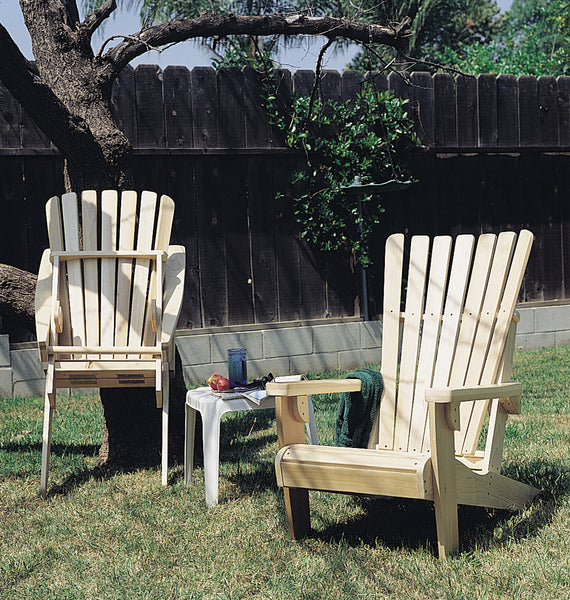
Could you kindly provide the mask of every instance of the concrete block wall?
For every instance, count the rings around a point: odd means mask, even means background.
[[[177,346],[181,357],[185,379],[188,385],[202,383],[214,372],[227,373],[227,352],[229,348],[244,347],[247,351],[248,378],[260,377],[270,372],[277,376],[293,373],[308,373],[329,370],[350,370],[370,364],[379,364],[381,356],[382,321],[363,322],[357,319],[230,327],[180,331],[177,337]],[[570,344],[570,303],[528,304],[519,306],[520,321],[517,331],[516,345],[518,349],[534,349]],[[9,345],[8,336],[0,335],[0,397],[43,396],[44,378],[37,349],[34,343]]]
[[[350,369],[367,364],[380,363],[381,321],[365,322],[353,320],[338,323],[288,325],[282,324],[267,328],[229,328],[181,332],[177,337],[177,346],[181,357],[185,379],[190,384],[202,383],[214,372],[227,373],[227,349],[241,347],[247,349],[247,369],[249,378],[260,377],[270,372],[277,376],[292,373],[306,373],[327,370]]]
[[[517,329],[517,347],[521,349],[533,350],[545,347],[556,347],[570,344],[570,303],[542,304],[522,304],[518,309],[520,320]]]

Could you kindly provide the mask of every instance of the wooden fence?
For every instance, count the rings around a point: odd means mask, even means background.
[[[282,134],[269,126],[259,102],[258,78],[252,69],[217,72],[212,69],[145,65],[126,69],[114,88],[113,107],[118,121],[134,146],[136,189],[149,188],[172,195],[176,202],[174,239],[186,246],[188,255],[187,281],[181,327],[199,327],[359,315],[359,277],[348,255],[325,256],[314,252],[300,239],[290,196],[290,177],[300,157],[284,147]],[[386,234],[400,229],[408,233],[458,233],[529,227],[537,236],[521,300],[545,300],[570,298],[570,208],[570,78],[491,76],[468,78],[415,73],[407,77],[370,74],[377,89],[389,89],[410,100],[409,110],[426,149],[413,157],[413,169],[420,182],[405,192],[384,195],[385,218],[375,233],[373,246],[379,257]],[[0,196],[4,217],[0,223],[0,261],[36,272],[41,251],[47,245],[43,205],[49,196],[63,192],[62,167],[60,155],[4,88],[0,87]],[[320,95],[340,100],[354,98],[364,79],[364,74],[327,72],[319,85]],[[278,94],[285,102],[292,93],[308,94],[314,83],[313,71],[278,71]],[[369,270],[370,315],[377,316],[380,304],[381,261]]]

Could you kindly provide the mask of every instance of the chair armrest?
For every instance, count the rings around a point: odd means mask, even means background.
[[[428,403],[437,403],[450,404],[459,402],[483,400],[498,398],[505,409],[509,413],[520,413],[520,400],[522,396],[522,384],[514,382],[506,382],[508,383],[491,384],[483,386],[448,388],[428,388],[425,392],[425,398]]]
[[[169,246],[167,252],[167,261],[165,266],[163,304],[162,327],[161,336],[160,340],[163,347],[169,345],[172,341],[180,313],[183,298],[185,271],[185,248],[182,246]]]
[[[328,380],[306,380],[291,382],[271,382],[266,385],[266,391],[269,396],[290,397],[343,392],[353,392],[361,390],[361,381],[358,379],[340,379],[336,380],[332,379]]]
[[[36,332],[40,353],[41,362],[47,362],[47,347],[49,340],[51,313],[52,271],[52,264],[50,260],[50,249],[45,249],[42,255],[38,274],[35,297],[35,314]]]

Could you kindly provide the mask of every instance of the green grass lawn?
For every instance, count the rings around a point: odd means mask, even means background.
[[[206,510],[200,449],[192,486],[183,485],[183,465],[172,458],[171,486],[161,487],[159,467],[96,468],[96,457],[102,431],[102,414],[97,398],[75,397],[59,400],[54,420],[50,493],[45,501],[39,497],[42,415],[43,399],[0,400],[0,599],[31,599],[263,599],[413,598],[422,599],[570,599],[570,346],[516,354],[514,379],[524,383],[523,414],[508,420],[505,443],[504,472],[543,490],[537,501],[521,513],[459,507],[461,554],[445,562],[438,561],[432,503],[384,499],[368,499],[311,492],[313,535],[299,542],[289,541],[281,492],[275,484],[273,462],[277,448],[273,412],[232,413],[223,418],[220,475],[220,505]],[[314,398],[320,437],[330,443],[337,401],[333,396]]]

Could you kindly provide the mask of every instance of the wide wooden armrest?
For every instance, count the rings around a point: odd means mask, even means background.
[[[167,255],[167,261],[165,266],[162,325],[161,342],[163,346],[170,344],[176,328],[181,309],[184,289],[185,267],[186,262],[185,255],[185,247],[177,245],[168,246]]]
[[[269,396],[282,397],[307,396],[307,395],[361,391],[361,383],[360,379],[328,379],[326,380],[307,380],[291,382],[271,382],[266,385],[266,391]]]
[[[493,384],[483,386],[467,387],[445,388],[429,388],[425,390],[425,398],[427,402],[440,403],[447,403],[482,400],[497,398],[510,398],[522,396],[522,384],[513,382]]]
[[[35,297],[35,311],[36,333],[41,356],[42,363],[47,361],[46,347],[49,342],[50,320],[51,315],[52,269],[52,265],[50,261],[50,250],[48,249],[43,252],[40,264],[37,281]]]

